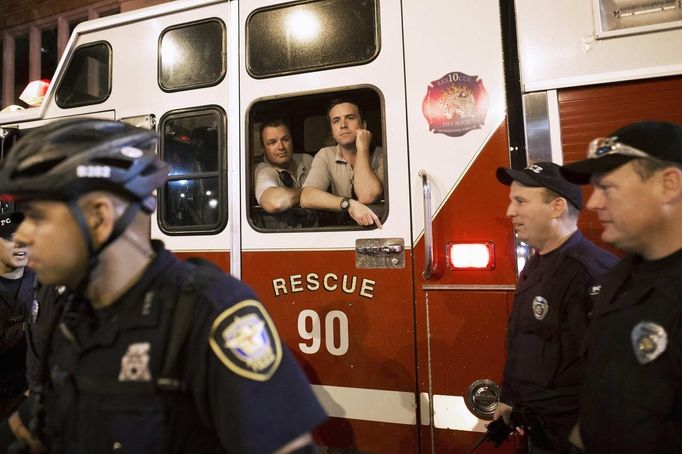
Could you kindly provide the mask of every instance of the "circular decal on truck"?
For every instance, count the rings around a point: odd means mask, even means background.
[[[439,79],[431,82],[424,99],[422,107],[423,113],[429,124],[429,129],[435,133],[441,133],[453,137],[459,137],[474,129],[479,129],[483,126],[488,106],[488,96],[482,81],[476,75],[472,76],[459,72],[452,72]]]

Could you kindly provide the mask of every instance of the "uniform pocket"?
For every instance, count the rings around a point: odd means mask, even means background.
[[[549,387],[553,382],[560,360],[560,351],[559,342],[554,341],[551,337],[547,339],[540,335],[540,333],[533,331],[527,331],[518,333],[514,347],[518,353],[518,358],[514,373],[514,377],[521,381],[535,383],[543,387]]]
[[[97,440],[91,440],[92,452],[141,453],[159,453],[164,452],[163,448],[168,434],[166,405],[156,399],[138,399],[134,401],[126,398],[118,402],[108,402],[102,405],[98,417],[106,435],[100,434]]]

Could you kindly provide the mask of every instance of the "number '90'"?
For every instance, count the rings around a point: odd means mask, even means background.
[[[326,350],[332,355],[337,356],[344,355],[348,350],[349,345],[348,328],[348,319],[345,313],[336,309],[327,313],[324,319],[324,337]],[[319,351],[323,337],[321,319],[317,312],[313,310],[304,310],[300,312],[298,319],[298,330],[300,337],[309,342],[300,342],[299,347],[302,352],[306,354],[313,354]]]

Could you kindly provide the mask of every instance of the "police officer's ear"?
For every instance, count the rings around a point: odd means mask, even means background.
[[[85,196],[84,203],[82,209],[85,218],[90,230],[91,237],[96,247],[106,241],[113,229],[116,218],[116,207],[112,199],[103,194],[92,193]]]
[[[682,169],[674,166],[670,166],[661,170],[660,172],[662,197],[664,203],[682,204]]]
[[[568,203],[566,199],[562,197],[558,197],[553,199],[550,203],[552,210],[553,217],[557,218],[561,216],[568,211]]]

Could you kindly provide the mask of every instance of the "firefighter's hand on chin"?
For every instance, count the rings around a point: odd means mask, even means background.
[[[498,420],[501,416],[506,425],[513,427],[514,425],[511,419],[511,414],[513,410],[513,407],[507,404],[498,401],[496,408],[494,413],[493,420]],[[515,427],[516,432],[523,435],[523,429],[520,427]]]
[[[378,228],[382,228],[382,225],[377,215],[368,207],[357,200],[351,199],[350,204],[348,209],[348,213],[358,225],[368,226],[375,224]]]

